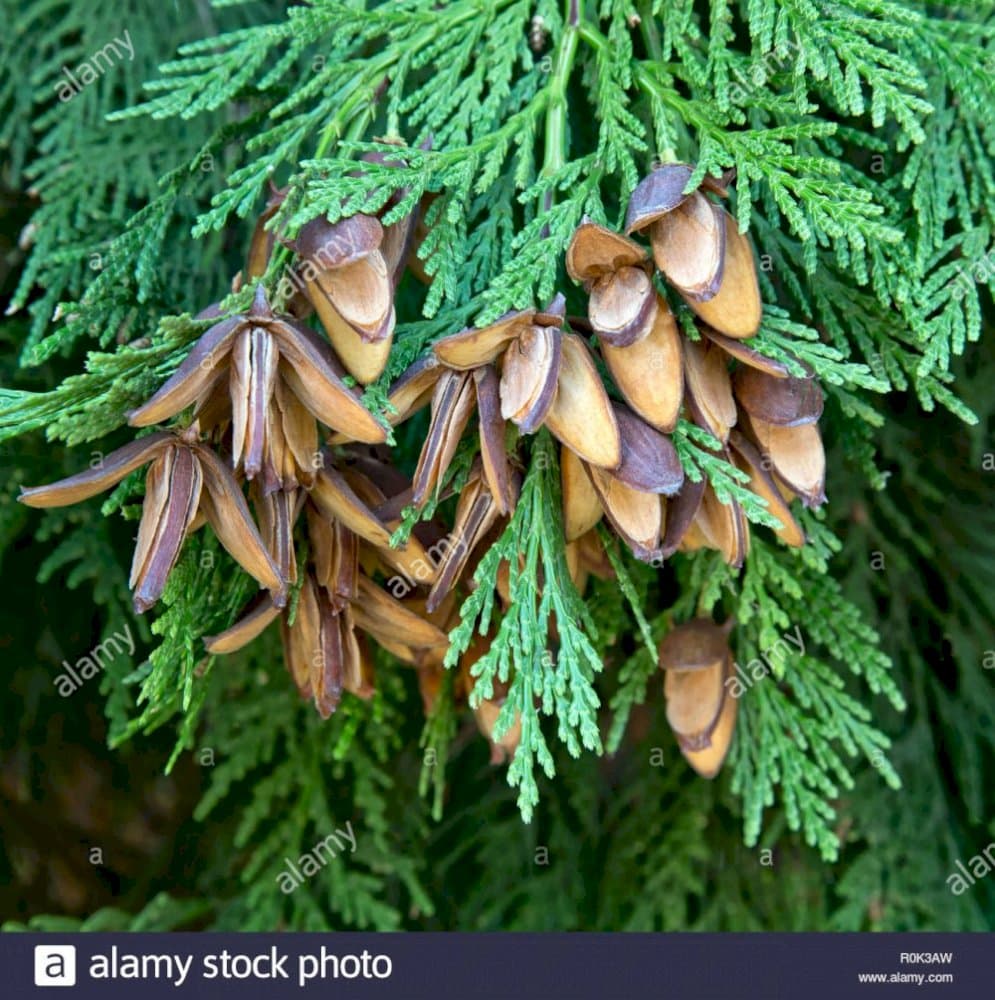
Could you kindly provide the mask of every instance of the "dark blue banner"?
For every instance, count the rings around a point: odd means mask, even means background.
[[[837,1000],[906,997],[981,1000],[995,996],[995,943],[991,935],[915,934],[628,934],[209,934],[28,934],[0,936],[4,978],[0,993],[6,999],[45,996],[52,988],[66,991],[54,996],[154,998],[166,997],[299,998],[402,998],[406,1000],[519,1000],[565,998],[572,1000],[778,1000]]]

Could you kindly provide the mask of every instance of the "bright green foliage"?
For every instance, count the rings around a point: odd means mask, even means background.
[[[991,353],[981,354],[995,227],[995,3],[906,0],[603,0],[561,4],[553,0],[219,3],[183,20],[172,6],[141,0],[121,6],[5,0],[0,128],[5,187],[36,192],[11,310],[24,309],[1,328],[0,440],[8,457],[0,482],[0,555],[26,573],[15,540],[27,535],[43,593],[67,586],[99,606],[96,636],[130,624],[140,639],[134,662],[114,661],[100,683],[112,746],[153,747],[167,771],[212,750],[190,838],[196,845],[184,891],[75,922],[39,917],[31,929],[434,927],[542,929],[980,928],[992,925],[995,891],[989,885],[960,901],[943,884],[950,867],[991,838],[992,676],[980,668],[995,618],[991,505],[978,481],[991,413]],[[775,519],[701,429],[683,420],[672,435],[687,475],[744,504],[754,541],[743,570],[728,569],[714,552],[678,554],[661,567],[636,563],[603,532],[616,577],[579,596],[566,571],[555,444],[546,432],[518,443],[525,477],[517,512],[476,568],[435,707],[424,724],[414,678],[382,655],[372,702],[347,699],[328,723],[299,703],[282,668],[276,627],[234,657],[207,657],[200,639],[234,622],[254,589],[206,531],[189,543],[150,625],[136,626],[125,574],[143,478],[133,474],[107,499],[35,519],[13,501],[17,485],[56,479],[126,440],[124,413],[163,383],[208,324],[193,317],[212,301],[237,312],[249,299],[230,285],[271,184],[288,187],[272,227],[289,239],[307,219],[378,211],[403,188],[389,223],[431,194],[420,252],[431,286],[400,285],[396,342],[385,374],[363,397],[372,410],[385,410],[387,385],[441,335],[567,294],[569,315],[584,309],[561,264],[569,238],[584,215],[618,228],[631,190],[656,162],[696,163],[694,182],[731,171],[729,207],[754,243],[766,309],[755,350],[817,374],[827,394],[828,508],[800,516],[810,542],[798,553],[774,540]],[[731,645],[745,669],[796,629],[804,645],[742,694],[735,748],[714,785],[693,778],[665,724],[655,645],[670,627],[702,613],[736,620]],[[498,734],[522,714],[522,743],[506,773],[485,767],[486,748],[454,694],[460,654],[486,634],[490,650],[474,664],[472,704],[509,684]],[[14,689],[29,708],[3,735],[13,741],[65,709],[48,684],[65,650],[30,642]],[[290,894],[277,888],[280,867],[350,820],[358,846]],[[65,104],[53,97],[63,66],[77,65],[128,28],[135,53]],[[395,429],[397,463],[412,468],[426,427],[421,416]],[[445,485],[461,490],[477,450],[472,434],[458,452]],[[492,586],[501,563],[510,565],[511,609],[503,613]],[[279,245],[263,282],[276,295],[290,254]],[[948,444],[979,419],[970,455]],[[393,166],[356,162],[372,152],[390,153]]]

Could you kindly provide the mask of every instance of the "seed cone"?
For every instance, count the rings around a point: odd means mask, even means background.
[[[45,487],[23,488],[19,500],[31,507],[55,507],[77,503],[111,487],[143,464],[151,463],[146,480],[146,491],[130,579],[136,612],[143,613],[159,600],[185,539],[199,521],[208,520],[222,544],[235,560],[268,591],[279,606],[286,601],[286,582],[267,551],[252,520],[244,498],[230,472],[209,449],[199,444],[196,424],[181,435],[160,432],[134,442],[106,456],[99,466]]]
[[[729,748],[734,729],[737,705],[725,682],[733,675],[733,663],[727,639],[731,621],[720,627],[710,620],[701,618],[680,625],[667,634],[661,642],[659,651],[660,665],[665,673],[664,691],[667,704],[667,720],[675,734],[682,753],[694,769],[703,777],[710,778],[717,774]]]
[[[233,463],[250,480],[262,473],[268,489],[289,488],[312,482],[317,436],[316,418],[352,439],[373,442],[386,440],[386,431],[343,382],[333,354],[316,333],[290,317],[273,314],[262,286],[258,286],[252,307],[247,314],[229,317],[209,328],[174,374],[145,404],[128,414],[130,425],[142,427],[168,420],[195,402],[200,421],[231,422]],[[226,395],[219,385],[228,372]],[[225,409],[225,394],[231,410]]]
[[[301,260],[308,295],[342,363],[356,380],[366,385],[378,377],[386,364],[395,325],[394,293],[394,274],[380,248],[384,240],[384,230],[376,218],[360,214],[345,218],[333,224],[322,218],[315,219],[303,226],[294,246]],[[393,255],[395,248],[387,247]]]

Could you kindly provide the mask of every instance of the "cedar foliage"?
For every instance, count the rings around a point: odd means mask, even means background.
[[[102,725],[50,686],[60,661],[129,623],[140,641],[133,662],[113,661],[100,683],[106,743],[118,753],[155,755],[167,773],[197,776],[200,800],[172,820],[185,856],[158,857],[151,876],[119,885],[93,914],[67,903],[10,906],[9,914],[86,913],[34,918],[33,926],[103,929],[231,928],[978,929],[995,927],[995,883],[952,896],[944,877],[994,836],[992,674],[982,668],[995,610],[995,535],[984,475],[985,435],[992,430],[991,345],[979,342],[991,302],[983,263],[995,231],[995,3],[900,0],[651,0],[539,0],[262,3],[219,0],[187,20],[149,0],[91,10],[57,0],[6,1],[0,129],[4,168],[5,221],[22,248],[9,247],[11,309],[2,329],[0,548],[7,580],[36,575],[38,594],[10,593],[3,628],[17,654],[4,710],[3,751],[18,761],[10,797],[26,802],[57,730],[85,743]],[[364,399],[382,409],[387,385],[438,337],[567,291],[562,254],[582,216],[618,228],[631,190],[657,159],[697,163],[694,181],[734,169],[733,212],[755,241],[765,308],[757,349],[810,364],[825,388],[830,505],[803,522],[811,543],[798,553],[759,535],[741,573],[707,552],[676,556],[660,571],[613,552],[619,583],[602,584],[582,603],[564,575],[556,465],[543,434],[535,440],[517,514],[476,572],[485,581],[512,555],[514,602],[483,665],[482,684],[511,679],[510,704],[526,715],[525,739],[503,779],[448,686],[425,722],[414,681],[383,655],[373,702],[348,699],[327,723],[295,699],[272,634],[227,660],[204,656],[201,637],[229,626],[253,588],[209,536],[195,535],[149,625],[133,619],[123,569],[142,484],[132,475],[102,504],[32,515],[12,501],[18,484],[56,479],[122,442],[123,414],[161,385],[205,327],[190,316],[225,293],[273,180],[290,190],[273,224],[290,237],[308,218],[378,211],[397,187],[408,189],[388,223],[433,192],[421,254],[432,285],[399,289],[397,339],[385,374]],[[714,785],[693,778],[664,723],[654,644],[673,623],[712,612],[736,616],[735,657],[745,665],[798,624],[807,649],[744,695],[733,752]],[[689,423],[673,436],[687,474],[747,502],[752,521],[770,518]],[[358,846],[286,897],[274,887],[277,870],[350,818]],[[53,99],[55,79],[128,27],[136,54],[64,104]],[[453,660],[492,612],[484,586],[469,598],[453,640]],[[405,143],[405,165],[354,170],[361,153],[394,150]],[[424,423],[397,430],[397,454],[413,464]],[[28,866],[15,843],[5,861],[23,883]],[[277,252],[263,282],[275,290],[287,255]],[[546,653],[549,620],[560,635],[556,661]],[[543,599],[529,585],[542,569]]]

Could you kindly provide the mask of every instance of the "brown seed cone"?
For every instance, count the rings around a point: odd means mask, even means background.
[[[672,629],[660,643],[660,666],[665,672],[664,688],[667,704],[667,719],[677,738],[682,754],[700,775],[710,778],[717,774],[728,750],[734,728],[737,706],[727,683],[732,676],[733,663],[728,644],[728,635],[732,621],[720,627],[709,619],[696,619]]]

